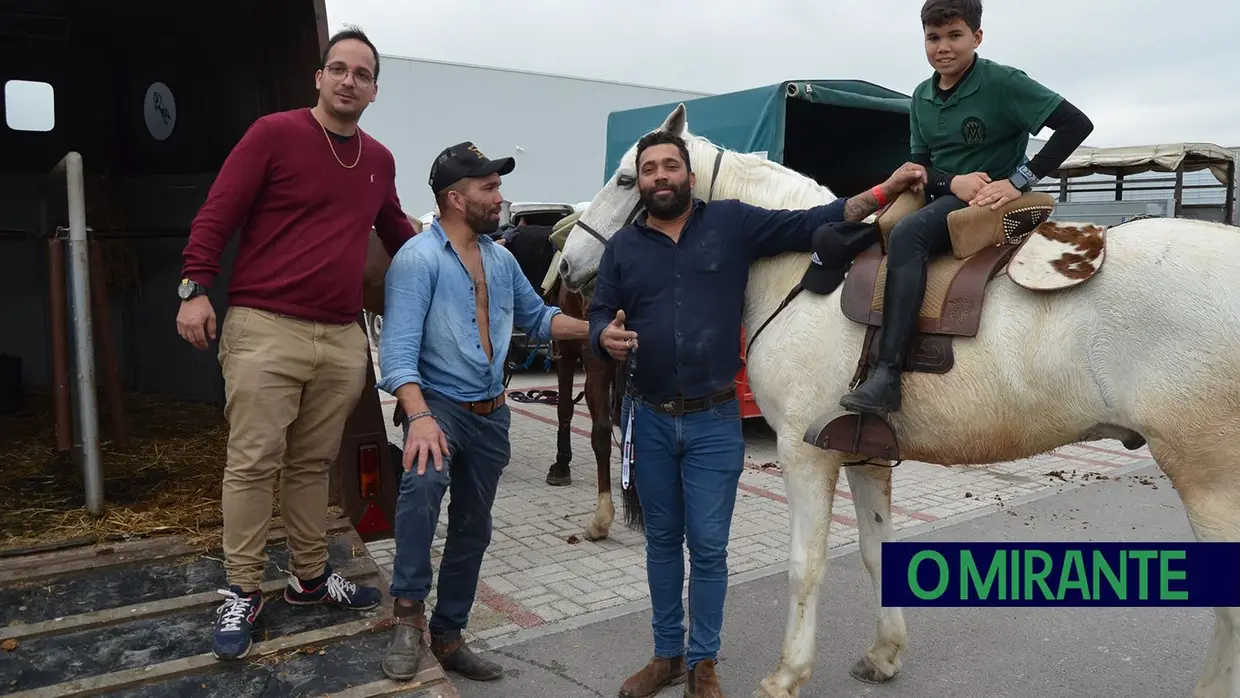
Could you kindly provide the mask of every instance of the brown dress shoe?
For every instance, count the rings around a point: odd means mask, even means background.
[[[395,681],[407,681],[413,679],[420,669],[421,658],[425,646],[424,633],[427,627],[424,602],[417,602],[410,606],[403,605],[398,600],[394,605],[394,622],[393,635],[382,661],[382,670],[387,677]]]
[[[503,677],[503,668],[498,664],[475,654],[461,636],[460,630],[446,633],[431,633],[431,649],[445,671],[453,671],[465,678],[477,681],[492,681]]]
[[[684,690],[684,698],[725,698],[715,671],[715,660],[703,660],[696,664],[688,676],[688,681]]]
[[[683,655],[671,659],[655,657],[644,667],[625,681],[619,691],[619,698],[648,698],[654,695],[667,686],[683,683],[686,679],[686,673]]]

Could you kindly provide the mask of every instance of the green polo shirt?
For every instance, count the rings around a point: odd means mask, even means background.
[[[932,166],[953,175],[985,172],[994,180],[1008,178],[1025,159],[1029,136],[1038,134],[1046,120],[1062,101],[1062,96],[1038,83],[1021,70],[1000,64],[978,56],[972,69],[945,102],[939,97],[936,88],[938,77],[937,72],[914,90],[910,107],[911,150],[912,154],[929,153]]]

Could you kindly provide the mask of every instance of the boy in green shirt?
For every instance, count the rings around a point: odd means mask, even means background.
[[[849,411],[882,414],[898,411],[901,403],[901,376],[909,344],[914,334],[923,297],[928,259],[950,247],[946,215],[967,206],[990,206],[993,210],[1030,190],[1035,182],[1056,168],[1092,133],[1093,123],[1074,106],[1021,71],[975,55],[982,40],[982,0],[927,0],[921,9],[926,55],[935,72],[913,91],[910,110],[912,160],[926,168],[927,205],[897,222],[889,237],[883,321],[877,366],[870,378],[840,400],[840,405]],[[1027,139],[1045,127],[1055,130],[1052,137],[1031,161],[1026,162]]]

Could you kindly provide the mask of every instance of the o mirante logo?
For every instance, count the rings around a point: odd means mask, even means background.
[[[1041,542],[995,543],[890,542],[882,545],[882,597],[884,606],[1091,606],[1096,607],[1141,606],[1207,607],[1240,605],[1240,543],[1187,543]]]

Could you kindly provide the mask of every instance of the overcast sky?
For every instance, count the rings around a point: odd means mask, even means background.
[[[918,0],[339,0],[326,0],[330,31],[355,23],[367,31],[382,53],[709,92],[726,92],[797,79],[864,79],[908,94],[931,72],[923,53]],[[988,0],[983,19],[982,56],[1019,67],[1087,112],[1096,126],[1088,145],[1116,146],[1179,141],[1208,141],[1230,147],[1240,146],[1240,2],[1228,0]],[[13,84],[7,112],[10,123],[46,120],[39,106],[49,100],[44,94],[19,93]]]
[[[794,79],[864,79],[908,94],[931,71],[923,52],[918,0],[450,0],[326,0],[331,32],[347,23],[361,25],[384,54],[485,65],[709,92],[728,92]],[[991,0],[984,5],[982,56],[1018,67],[1066,97],[1089,115],[1096,126],[1089,145],[1114,146],[1186,140],[1240,147],[1240,4],[1229,0]]]

